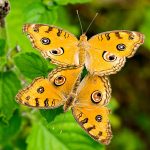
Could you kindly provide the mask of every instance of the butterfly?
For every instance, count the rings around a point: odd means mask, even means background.
[[[72,34],[62,29],[55,26],[51,26],[42,24],[27,24],[23,26],[23,30],[28,36],[34,48],[38,49],[40,51],[44,58],[50,58],[52,63],[57,64],[55,65],[60,66],[48,74],[48,78],[39,77],[34,80],[30,85],[22,90],[17,94],[16,98],[18,102],[27,106],[32,107],[47,109],[51,109],[56,108],[63,105],[64,112],[71,108],[73,115],[75,119],[84,130],[95,140],[104,144],[109,144],[112,137],[111,127],[108,117],[111,111],[105,106],[109,103],[111,90],[109,81],[106,75],[114,74],[118,71],[124,66],[126,59],[132,57],[136,51],[139,46],[144,43],[144,35],[138,32],[132,31],[120,30],[110,31],[98,34],[87,40],[87,37],[85,33],[81,35],[79,40]],[[84,65],[88,71],[88,73],[82,81],[80,79],[81,73]]]
[[[19,91],[16,97],[17,102],[25,105],[30,107],[34,107],[44,109],[53,109],[63,105],[64,112],[71,108],[73,115],[75,119],[79,124],[92,138],[101,143],[105,144],[109,144],[112,137],[111,126],[108,118],[110,111],[106,106],[110,99],[111,89],[109,81],[107,77],[102,77],[97,75],[93,75],[87,74],[80,83],[80,78],[83,67],[73,66],[68,67],[59,67],[55,69],[49,73],[48,78],[40,77],[36,78],[31,84],[23,89],[24,90]]]
[[[24,24],[23,30],[28,36],[32,43],[33,47],[40,51],[44,58],[50,58],[52,63],[56,64],[59,66],[67,66],[74,65],[79,66],[84,65],[90,74],[96,74],[102,76],[107,75],[114,74],[122,68],[126,62],[126,58],[129,58],[133,56],[139,46],[144,43],[144,35],[138,32],[133,31],[121,30],[110,31],[102,33],[95,35],[88,40],[86,34],[84,33],[81,35],[79,40],[72,34],[60,28],[55,26],[51,26],[43,24]]]

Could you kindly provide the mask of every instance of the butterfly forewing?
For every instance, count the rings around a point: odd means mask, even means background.
[[[90,44],[91,48],[98,49],[96,50],[103,51],[107,51],[117,56],[124,57],[131,57],[135,52],[140,45],[144,43],[144,35],[138,32],[133,31],[119,30],[115,30],[117,31],[113,31],[101,33],[94,36],[88,41]]]
[[[26,24],[25,26],[24,24],[23,30],[29,37],[30,41],[31,41],[34,48],[38,49],[45,58],[49,58],[53,61],[52,62],[58,65],[77,65],[79,64],[78,55],[78,46],[77,48],[78,41],[76,37],[72,34],[60,28],[53,26],[46,25],[42,24]]]
[[[120,70],[124,65],[126,60],[126,57],[129,57],[128,58],[133,56],[137,49],[144,41],[144,35],[138,32],[131,31],[117,30],[115,31],[113,31],[101,33],[94,36],[88,41],[90,46],[89,50],[88,48],[87,56],[85,64],[87,68],[91,73],[95,72],[97,74],[102,75],[100,76],[106,75],[113,74]]]

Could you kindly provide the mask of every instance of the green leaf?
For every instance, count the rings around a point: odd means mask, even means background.
[[[17,103],[15,101],[15,96],[20,88],[21,88],[21,86],[20,82],[17,77],[16,74],[11,71],[6,71],[8,72],[0,72],[0,116],[2,116],[8,120],[9,120],[9,119],[12,115],[14,111],[17,107]]]
[[[35,123],[31,131],[31,133],[27,139],[28,148],[26,149],[31,150],[35,149],[38,150],[58,150],[56,149],[61,150],[104,150],[104,146],[103,146],[99,143],[96,142],[84,132],[74,119],[71,113],[70,112],[66,112],[68,113],[62,114],[57,116],[54,121],[48,124],[48,128],[46,127],[38,121]]]
[[[7,33],[7,37],[8,37],[7,41],[9,48],[13,48],[17,45],[19,45],[21,48],[22,49],[26,51],[26,50],[30,50],[32,49],[31,45],[29,41],[26,37],[22,32],[22,28],[25,23],[26,23],[25,20],[26,13],[25,15],[24,11],[31,3],[36,2],[41,0],[37,0],[27,1],[25,2],[21,0],[18,1],[10,0],[11,7],[11,11],[7,17],[6,18],[7,25],[6,27]]]
[[[0,56],[3,56],[5,53],[5,47],[6,41],[4,39],[0,39]]]
[[[25,18],[25,22],[28,23],[39,23],[52,24],[56,21],[57,17],[57,11],[54,9],[52,9],[48,11],[47,10],[44,4],[40,2],[34,3],[36,2],[32,3],[28,6],[27,7],[25,10],[25,14],[26,14]],[[31,11],[28,11],[29,10]]]
[[[80,149],[85,150],[103,150],[104,148],[104,146],[94,140],[88,135],[83,130],[78,124],[75,120],[71,112],[67,112],[67,113],[62,114],[56,117],[54,121],[48,124],[48,127],[51,133],[56,136],[58,140],[65,145],[70,150],[76,150]]]
[[[45,110],[47,109],[41,109],[40,112],[42,116],[46,119],[48,123],[54,120],[56,116],[62,113],[63,113],[63,111],[62,107],[58,107],[60,108]]]
[[[61,150],[65,149],[65,146],[56,139],[54,135],[49,132],[48,129],[39,122],[35,123],[37,124],[34,124],[33,128],[32,128],[30,136],[27,139],[27,141],[28,145],[27,150],[32,150],[34,149],[39,150],[54,150],[59,149],[57,150],[61,149]]]
[[[81,3],[87,3],[93,1],[91,0],[70,0],[72,1],[68,0],[55,0],[53,1],[60,5],[74,4]]]
[[[23,75],[31,79],[35,79],[33,78],[43,76],[45,77],[49,73],[50,69],[48,65],[48,62],[43,58],[36,54],[32,52],[28,52],[24,53],[21,53],[14,57],[14,60],[16,65]]]
[[[20,115],[18,111],[15,111],[13,114],[13,115],[7,123],[8,124],[4,123],[0,118],[0,144],[1,142],[4,146],[7,142],[8,144],[11,139],[12,141],[12,139],[19,131],[21,124],[21,119]]]

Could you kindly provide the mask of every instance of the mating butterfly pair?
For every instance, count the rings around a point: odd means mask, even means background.
[[[27,106],[32,107],[48,109],[56,108],[63,105],[64,111],[66,111],[71,108],[73,115],[82,128],[93,138],[97,141],[105,144],[109,144],[112,137],[112,134],[108,116],[110,111],[106,106],[110,100],[111,94],[111,89],[109,81],[106,76],[117,72],[124,66],[126,59],[133,56],[137,49],[144,41],[144,35],[140,33],[131,31],[119,30],[101,33],[94,36],[88,40],[85,34],[81,35],[79,41],[75,36],[68,32],[64,30],[54,26],[50,26],[41,24],[26,24],[23,29],[25,33],[29,36],[34,48],[39,49],[44,58],[50,58],[52,63],[53,63],[59,66],[48,74],[48,78],[39,77],[34,80],[30,85],[22,90],[17,94],[16,98],[18,102]],[[80,78],[84,65],[88,71],[88,73],[81,82],[81,78]]]

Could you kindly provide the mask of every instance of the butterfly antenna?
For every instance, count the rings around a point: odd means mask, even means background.
[[[81,21],[78,10],[76,10],[76,11],[80,25],[82,34],[83,34],[83,29]]]
[[[87,32],[91,26],[98,14],[97,12],[91,22],[87,28],[87,29],[85,33],[87,33]]]

